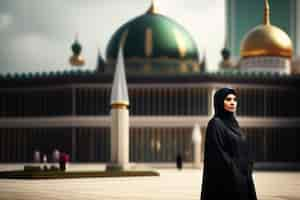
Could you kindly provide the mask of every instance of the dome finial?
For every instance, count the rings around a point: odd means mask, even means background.
[[[79,34],[77,31],[75,34],[74,42],[78,42]]]
[[[155,4],[155,0],[151,0],[151,5],[147,12],[147,13],[152,14],[157,14],[158,12],[157,13],[157,8]]]
[[[264,16],[264,25],[270,25],[270,8],[268,0],[265,0]]]
[[[82,50],[82,47],[80,43],[79,44],[78,35],[78,31],[75,35],[75,39],[72,45],[71,44],[71,49],[73,53],[74,54],[70,57],[70,61],[69,59],[71,65],[74,66],[81,66],[85,64],[85,62],[84,58],[80,55]]]

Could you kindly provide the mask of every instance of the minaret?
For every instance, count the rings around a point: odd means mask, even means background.
[[[111,165],[109,165],[107,169],[111,169],[115,168],[123,170],[129,167],[129,112],[128,108],[129,104],[128,91],[125,72],[124,65],[124,60],[122,48],[120,48],[119,51],[115,71],[112,89],[111,96]]]
[[[85,64],[85,60],[84,59],[80,54],[81,54],[82,49],[81,45],[78,40],[78,34],[76,34],[75,40],[71,47],[71,49],[73,53],[74,54],[70,57],[69,61],[72,66],[83,66]]]
[[[219,64],[219,68],[222,69],[234,69],[235,67],[235,66],[232,62],[230,57],[230,53],[229,49],[227,49],[226,47],[222,49],[221,53],[222,57],[222,61]]]
[[[105,70],[105,65],[106,65],[104,60],[101,54],[100,49],[98,49],[97,61],[97,65],[96,67],[98,72],[102,72],[102,74]]]
[[[203,72],[207,72],[208,71],[207,66],[206,49],[205,51],[205,48],[203,51],[203,55],[202,60],[200,64],[200,71]]]
[[[219,64],[219,68],[220,70],[233,69],[235,67],[232,61],[230,55],[231,57],[230,49],[229,51],[228,44],[228,39],[226,35],[225,40],[224,48],[221,51],[222,60],[221,60]]]

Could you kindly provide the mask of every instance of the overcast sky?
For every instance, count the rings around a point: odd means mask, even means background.
[[[106,47],[111,36],[122,24],[144,13],[149,8],[151,1],[147,0],[54,0],[47,1],[42,0],[0,0],[0,74],[19,72],[37,72],[63,70],[71,68],[68,62],[71,52],[70,47],[77,31],[79,34],[79,40],[83,47],[82,53],[86,60],[86,64],[85,68],[94,69],[96,65],[97,50],[99,47],[104,56]],[[204,49],[206,50],[208,67],[212,70],[215,70],[221,58],[220,53],[220,49],[224,46],[225,20],[225,5],[223,0],[157,0],[155,1],[160,13],[172,18],[186,28],[194,38],[197,43],[200,55],[202,58]]]

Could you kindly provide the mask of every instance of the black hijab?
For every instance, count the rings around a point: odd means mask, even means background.
[[[230,112],[224,109],[224,101],[227,95],[231,94],[237,95],[234,89],[228,88],[221,88],[215,93],[214,98],[214,105],[215,113],[214,117],[220,118],[228,128],[237,130],[235,129],[239,129],[239,125],[235,117],[233,112]]]

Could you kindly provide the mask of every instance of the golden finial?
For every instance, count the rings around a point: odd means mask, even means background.
[[[157,8],[155,4],[155,1],[153,0],[151,0],[151,5],[147,12],[147,13],[152,14],[157,14],[158,12],[157,13]]]
[[[270,25],[270,8],[268,0],[265,0],[264,16],[264,24],[266,25]]]

